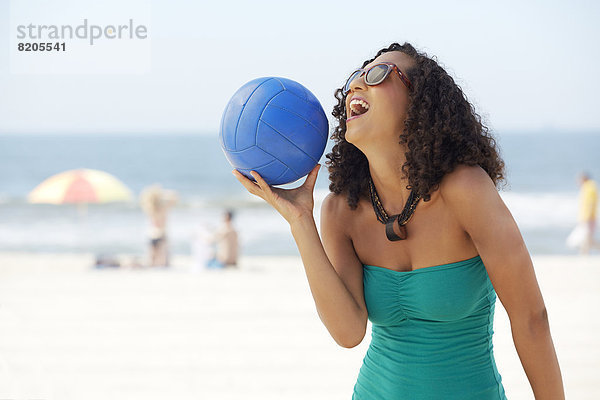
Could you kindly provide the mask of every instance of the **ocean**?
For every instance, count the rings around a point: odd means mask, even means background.
[[[298,253],[288,226],[284,219],[260,199],[249,194],[230,173],[231,169],[219,145],[218,134],[184,134],[60,135],[0,135],[0,251],[49,252],[81,252],[99,254],[146,254],[148,221],[137,203],[121,204],[89,205],[84,216],[72,205],[33,205],[26,202],[27,194],[38,184],[51,175],[70,169],[81,168],[99,169],[115,175],[138,196],[144,187],[156,183],[179,192],[180,203],[173,209],[169,219],[169,232],[172,254],[190,254],[192,243],[198,231],[215,229],[221,221],[223,208],[235,209],[234,222],[240,236],[242,255],[294,255]],[[500,194],[516,221],[531,254],[572,254],[576,252],[565,245],[565,239],[576,223],[578,197],[577,174],[583,170],[588,171],[596,181],[600,175],[600,133],[565,133],[551,132],[495,134],[507,169],[507,185]],[[321,202],[328,192],[327,168],[321,168],[315,190],[315,209],[320,210]]]

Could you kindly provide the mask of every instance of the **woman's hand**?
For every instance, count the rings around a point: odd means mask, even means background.
[[[269,186],[257,172],[251,170],[250,174],[256,179],[256,183],[252,181],[236,170],[231,171],[233,174],[251,194],[260,197],[268,203],[280,213],[290,224],[306,216],[312,217],[314,203],[313,196],[313,192],[320,165],[318,163],[308,175],[304,183],[299,187],[292,189],[283,189]]]

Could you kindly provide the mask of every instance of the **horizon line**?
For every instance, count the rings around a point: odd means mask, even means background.
[[[76,136],[80,137],[89,136],[185,136],[219,136],[219,129],[213,130],[201,130],[197,131],[189,130],[180,130],[171,132],[167,131],[127,131],[121,132],[111,131],[107,132],[97,131],[88,131],[76,132],[72,131],[58,132],[24,131],[26,132],[4,132],[0,131],[0,137],[29,136]],[[490,130],[491,135],[504,134],[510,135],[527,134],[600,134],[600,128],[567,129],[553,128],[538,128],[534,129],[516,128],[501,130]]]

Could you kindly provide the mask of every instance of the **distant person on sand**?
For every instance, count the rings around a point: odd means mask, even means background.
[[[238,256],[239,250],[238,235],[234,227],[232,222],[234,214],[232,210],[226,210],[223,215],[223,223],[211,239],[212,243],[216,244],[216,251],[215,258],[209,261],[208,266],[214,268],[233,267],[237,267]]]
[[[598,196],[597,185],[591,178],[590,174],[586,172],[581,172],[578,177],[578,182],[580,186],[579,200],[578,223],[577,227],[572,232],[567,240],[567,244],[571,247],[579,247],[581,254],[588,254],[591,248],[600,248],[600,243],[595,243],[594,238],[596,219],[596,212],[598,201]]]
[[[169,190],[164,190],[159,184],[155,184],[144,189],[140,197],[140,203],[143,210],[148,216],[150,220],[151,226],[148,233],[150,241],[150,266],[169,266],[167,230],[167,217],[169,209],[173,207],[178,201],[178,197],[175,191]]]

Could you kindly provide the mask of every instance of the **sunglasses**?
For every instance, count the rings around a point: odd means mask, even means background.
[[[384,81],[391,71],[396,71],[402,81],[409,90],[412,90],[412,85],[409,79],[399,69],[394,63],[383,62],[378,64],[374,65],[367,69],[358,69],[353,72],[348,79],[343,89],[343,94],[346,95],[350,90],[351,83],[356,79],[364,75],[364,80],[367,85],[372,86],[377,85]]]

